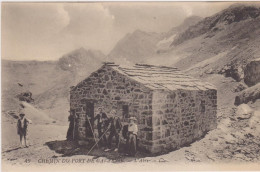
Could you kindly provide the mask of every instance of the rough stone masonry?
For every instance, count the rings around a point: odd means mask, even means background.
[[[96,115],[98,106],[103,106],[105,112],[108,113],[113,109],[117,109],[117,113],[121,115],[122,121],[126,121],[131,116],[137,117],[139,131],[138,136],[140,150],[146,151],[152,153],[165,153],[181,147],[194,141],[202,137],[209,131],[217,127],[217,122],[216,116],[217,110],[217,91],[215,87],[208,83],[202,82],[189,76],[183,74],[178,69],[162,66],[142,65],[138,64],[128,67],[119,66],[112,63],[105,63],[100,69],[94,72],[88,77],[77,85],[71,88],[70,95],[70,109],[74,111],[79,117],[78,124],[79,126],[77,132],[78,136],[78,140],[86,140],[91,137],[87,127],[89,124],[85,115]]]

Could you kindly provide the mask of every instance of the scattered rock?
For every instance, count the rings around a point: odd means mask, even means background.
[[[204,72],[207,74],[213,74],[214,72],[212,68],[210,68]]]
[[[237,118],[238,119],[248,119],[252,116],[253,112],[253,110],[246,104],[243,104],[239,105],[236,112]]]
[[[236,96],[234,105],[239,105],[245,103],[247,103],[251,101],[254,102],[258,99],[260,99],[260,83],[257,84],[257,85],[250,87],[244,90],[237,96]]]
[[[260,136],[260,113],[259,111],[255,111],[249,121],[249,126],[252,132],[247,132],[253,135],[254,136]]]
[[[18,119],[19,118],[16,111],[9,111],[6,113],[15,119]]]
[[[32,93],[29,91],[25,92],[23,92],[19,94],[16,96],[20,101],[24,101],[28,103],[33,103],[34,101],[34,99],[32,97]]]
[[[247,85],[241,82],[233,89],[233,92],[239,92],[245,90],[247,87]]]
[[[238,82],[240,82],[244,77],[244,73],[242,67],[243,66],[238,66],[231,64],[227,64],[229,65],[224,66],[220,72],[219,73],[219,74],[223,74],[226,77],[230,77],[234,79]]]
[[[231,134],[227,134],[223,137],[225,138],[225,143],[228,144],[235,144],[237,142],[236,139],[237,138],[234,138]]]
[[[200,162],[200,158],[199,160],[196,155],[194,153],[187,150],[185,150],[185,157],[188,161],[195,162]]]

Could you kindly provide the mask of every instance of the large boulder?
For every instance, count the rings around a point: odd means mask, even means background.
[[[246,104],[242,104],[237,107],[236,116],[238,119],[247,119],[251,117],[254,111]]]
[[[27,92],[23,92],[19,94],[16,96],[20,101],[24,101],[28,103],[33,103],[34,101],[34,99],[32,97],[32,93],[29,91],[25,91]]]
[[[243,80],[244,76],[243,67],[238,65],[233,64],[229,64],[229,65],[224,66],[221,71],[217,72],[220,74],[222,74],[226,77],[230,77],[234,79],[238,82],[241,82],[239,81]]]
[[[259,58],[257,59],[256,59],[247,64],[244,70],[244,81],[248,86],[252,86],[260,82],[260,58]]]
[[[237,96],[236,96],[234,105],[239,105],[245,103],[247,103],[251,101],[254,102],[258,99],[260,99],[260,83],[258,83],[258,84],[252,87],[250,87],[244,90]]]

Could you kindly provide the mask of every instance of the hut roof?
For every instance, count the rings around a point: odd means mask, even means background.
[[[216,87],[209,83],[201,81],[185,74],[176,68],[172,67],[160,66],[149,65],[143,64],[137,64],[133,66],[130,66],[116,65],[112,63],[107,63],[104,65],[108,65],[116,71],[138,82],[151,89],[178,90],[178,89],[193,90],[201,90],[216,89]]]

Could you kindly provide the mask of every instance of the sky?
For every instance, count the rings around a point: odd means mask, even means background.
[[[1,16],[2,16],[1,49],[2,59],[15,60],[56,60],[65,54],[78,48],[101,50],[104,54],[108,54],[118,41],[128,33],[131,33],[137,29],[149,32],[166,32],[172,28],[182,23],[185,18],[194,15],[204,17],[210,16],[230,6],[233,2],[140,2],[107,2],[99,3],[95,2],[83,3],[23,3],[19,2],[13,3],[2,3]]]

